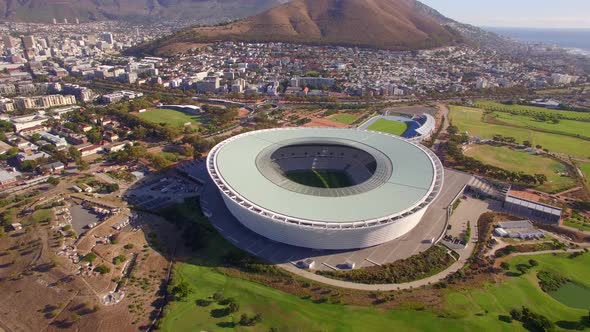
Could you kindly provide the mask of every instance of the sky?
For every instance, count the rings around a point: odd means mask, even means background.
[[[525,27],[548,28],[590,28],[590,0],[419,0],[436,9],[444,15],[461,22],[483,27]]]

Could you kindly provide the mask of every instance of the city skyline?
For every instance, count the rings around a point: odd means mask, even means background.
[[[473,1],[463,0],[448,1],[444,0],[422,0],[423,3],[436,9],[444,15],[461,22],[486,27],[545,28],[578,29],[590,29],[590,16],[586,14],[590,11],[590,2],[581,0],[564,0],[560,2],[558,7],[555,2],[547,0],[523,0],[519,1],[499,0],[493,2],[478,0]]]

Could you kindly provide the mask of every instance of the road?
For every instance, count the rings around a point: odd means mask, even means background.
[[[393,284],[363,284],[337,280],[321,276],[305,270],[300,269],[290,263],[279,264],[278,266],[292,273],[311,280],[333,286],[343,288],[367,291],[389,291],[418,288],[439,282],[464,267],[467,263],[469,258],[472,254],[475,246],[474,245],[477,241],[477,229],[475,225],[471,234],[470,245],[464,249],[455,251],[460,255],[460,259],[443,271],[433,276],[423,279],[405,283]],[[466,224],[466,220],[478,220],[480,215],[488,210],[488,202],[474,199],[468,203],[460,204],[451,217],[450,224]]]

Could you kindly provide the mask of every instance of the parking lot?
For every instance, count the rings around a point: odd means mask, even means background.
[[[379,265],[406,258],[426,250],[432,245],[431,239],[437,239],[445,232],[446,226],[447,207],[472,176],[450,170],[446,170],[443,190],[437,199],[431,204],[422,220],[412,231],[397,239],[377,246],[362,249],[333,251],[334,250],[317,250],[292,246],[272,241],[252,232],[237,221],[225,206],[217,187],[211,183],[207,183],[203,189],[201,197],[201,204],[205,213],[210,216],[210,220],[214,227],[227,239],[239,247],[270,262],[278,264],[289,263],[295,264],[310,257],[314,261],[317,270],[337,269],[348,261],[355,263],[355,268],[359,268]]]
[[[137,182],[124,193],[123,198],[131,204],[143,209],[154,211],[161,209],[172,204],[181,203],[185,198],[192,197],[199,195],[202,186],[195,180],[179,173],[175,171],[170,171],[165,174],[154,177],[145,178]],[[198,164],[194,164],[190,167],[198,167]]]

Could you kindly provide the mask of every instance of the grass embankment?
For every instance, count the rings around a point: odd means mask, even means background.
[[[519,151],[513,150],[507,147],[500,147],[488,145],[474,145],[463,153],[467,156],[472,157],[485,163],[491,165],[505,169],[522,172],[526,174],[543,174],[547,176],[548,181],[543,184],[538,186],[536,189],[547,192],[554,192],[568,189],[576,185],[575,179],[565,176],[559,174],[567,174],[567,170],[566,166],[559,162],[548,157],[533,155],[525,151]]]
[[[578,157],[588,158],[588,151],[590,151],[590,141],[562,135],[536,131],[531,129],[511,127],[499,124],[491,124],[483,121],[484,112],[480,109],[458,106],[451,106],[451,110],[450,117],[453,125],[457,126],[460,132],[466,132],[471,136],[477,136],[488,139],[492,139],[496,135],[501,135],[505,137],[514,137],[519,144],[529,140],[533,146],[540,145],[551,152],[563,153]]]
[[[408,128],[408,125],[404,122],[398,121],[394,121],[382,119],[378,119],[367,128],[370,130],[401,136],[403,135]]]
[[[150,109],[145,112],[136,115],[143,120],[156,124],[161,124],[163,123],[175,127],[183,127],[187,123],[191,123],[191,127],[195,127],[199,125],[203,119],[198,115],[193,115],[184,113],[179,111],[168,109]]]

